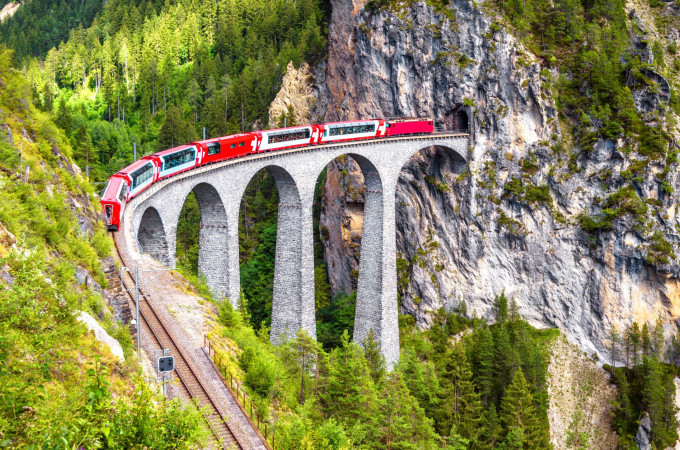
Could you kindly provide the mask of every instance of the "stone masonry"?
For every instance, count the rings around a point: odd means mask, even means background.
[[[147,253],[168,266],[174,267],[176,231],[180,213],[187,195],[193,190],[198,200],[201,216],[199,243],[199,271],[204,274],[215,296],[228,298],[235,304],[240,296],[239,269],[238,215],[241,200],[248,184],[259,170],[266,168],[274,178],[279,194],[279,205],[272,314],[271,340],[276,344],[294,335],[300,327],[316,337],[315,320],[312,206],[315,185],[321,171],[335,158],[348,155],[357,161],[365,177],[366,187],[354,335],[355,341],[361,343],[372,328],[390,367],[399,359],[397,281],[396,270],[395,192],[401,168],[419,150],[433,146],[442,147],[468,161],[468,135],[447,134],[443,135],[396,138],[385,140],[324,145],[301,149],[258,154],[193,170],[156,184],[127,204],[121,230],[128,238],[126,242],[137,242],[138,248],[127,251]]]

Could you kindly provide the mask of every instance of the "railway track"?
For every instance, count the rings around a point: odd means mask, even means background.
[[[206,387],[202,384],[190,362],[182,350],[176,343],[169,331],[162,322],[145,294],[140,288],[139,292],[140,330],[144,328],[148,335],[152,336],[159,349],[169,349],[175,360],[175,372],[180,381],[179,387],[187,397],[197,402],[198,407],[205,408],[204,417],[213,435],[216,445],[226,449],[240,449],[245,448],[240,442],[229,426]],[[127,293],[133,305],[134,280],[129,272],[125,272],[121,279],[122,287]],[[124,265],[126,265],[119,250],[113,233],[109,233],[115,244],[117,259]]]

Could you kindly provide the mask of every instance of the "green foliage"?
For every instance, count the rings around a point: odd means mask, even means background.
[[[652,236],[647,258],[647,262],[651,264],[666,264],[670,263],[672,259],[675,259],[675,254],[672,245],[664,238],[664,234],[660,231],[656,231]]]
[[[197,200],[193,190],[187,197],[184,204],[177,224],[176,239],[176,257],[178,262],[178,266],[188,273],[194,274],[198,274],[198,252],[199,238],[200,212]]]
[[[644,222],[648,208],[644,201],[640,198],[632,185],[621,188],[616,192],[610,195],[602,204],[599,216],[595,217],[591,217],[583,213],[579,216],[581,228],[585,231],[591,233],[595,233],[599,231],[608,231],[612,229],[613,221],[625,215],[632,215],[639,223]]]
[[[668,146],[667,126],[648,126],[634,107],[633,91],[649,87],[653,89],[653,81],[649,78],[648,65],[641,62],[640,57],[630,52],[625,3],[621,0],[597,0],[585,2],[570,0],[558,0],[553,2],[512,0],[504,1],[497,0],[497,4],[508,22],[516,29],[516,33],[528,48],[548,65],[557,69],[561,75],[553,89],[560,114],[574,124],[575,142],[587,153],[598,139],[625,139],[628,146],[653,159],[662,159]],[[659,41],[650,44],[657,70],[664,70],[663,47]],[[607,224],[587,223],[590,228],[606,228]],[[575,163],[569,163],[570,171],[579,170]],[[669,54],[677,50],[668,47]]]
[[[93,0],[66,5],[49,0],[44,6],[30,5],[0,24],[0,39],[17,50],[16,61],[22,64],[36,99],[44,111],[54,112],[56,120],[75,150],[74,159],[83,168],[89,164],[92,180],[101,181],[132,161],[132,144],[136,141],[139,155],[188,142],[201,136],[204,126],[209,137],[249,130],[258,119],[266,124],[269,106],[279,89],[282,77],[289,60],[297,67],[303,60],[313,64],[323,61],[326,51],[326,22],[330,5],[316,0],[272,0],[216,2],[185,0],[171,2],[119,0],[104,2]],[[58,10],[60,14],[44,13]]]
[[[443,193],[447,193],[451,191],[451,190],[450,186],[443,181],[439,180],[436,178],[426,174],[425,178],[426,182],[434,187],[439,191]]]
[[[0,266],[13,278],[13,282],[0,281],[0,440],[0,446],[60,448],[158,448],[204,446],[206,436],[201,415],[193,406],[183,408],[178,401],[166,402],[154,393],[141,377],[132,373],[131,364],[115,360],[75,317],[82,311],[97,317],[108,333],[119,341],[128,360],[134,361],[131,338],[126,328],[116,323],[101,295],[73,282],[77,266],[85,267],[101,285],[107,283],[98,260],[111,255],[111,243],[96,217],[94,188],[74,171],[70,160],[71,148],[63,133],[48,117],[33,106],[30,92],[21,72],[10,69],[11,52],[0,47],[0,108],[4,115],[0,151],[9,157],[0,159],[0,222],[3,238],[0,242]],[[20,165],[32,168],[28,182],[19,181]],[[79,220],[90,221],[94,232],[81,231]],[[17,237],[16,243],[5,231]]]
[[[479,421],[481,414],[481,403],[472,381],[473,375],[462,344],[458,343],[451,348],[445,353],[440,372],[440,384],[445,387],[442,391],[437,424],[444,433],[454,427],[464,438],[475,439],[479,430]]]
[[[341,345],[341,336],[346,331],[351,338],[354,327],[354,317],[356,306],[356,293],[355,291],[348,295],[341,293],[337,294],[333,299],[330,305],[319,309],[317,312],[317,338],[323,345],[325,349],[329,350]]]
[[[538,422],[535,417],[533,402],[533,398],[521,368],[516,371],[510,384],[504,396],[501,406],[500,420],[511,432],[516,429],[522,429],[523,442],[530,448],[545,448],[541,445],[538,445],[540,441],[540,427]]]
[[[88,0],[81,2],[62,2],[55,0],[48,0],[40,2],[23,4],[11,18],[0,23],[0,42],[17,50],[17,60],[36,55],[44,56],[49,49],[57,46],[68,38],[70,30],[77,28],[89,26],[106,3],[102,0]]]

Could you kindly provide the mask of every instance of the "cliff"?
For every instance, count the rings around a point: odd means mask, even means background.
[[[420,1],[396,9],[335,0],[330,25],[328,62],[316,71],[320,94],[312,117],[328,121],[373,116],[432,116],[443,129],[470,129],[471,160],[467,166],[446,149],[421,150],[403,170],[397,195],[398,261],[402,313],[413,314],[421,327],[430,326],[431,312],[441,307],[452,308],[464,299],[471,314],[491,318],[492,299],[502,291],[517,299],[522,315],[537,327],[558,327],[585,352],[606,355],[611,326],[624,329],[634,321],[651,324],[661,318],[667,338],[675,332],[680,303],[678,277],[680,270],[676,260],[678,184],[675,161],[647,159],[625,139],[596,138],[586,152],[572,136],[573,121],[559,114],[554,101],[558,71],[549,69],[514,36],[493,7],[456,0],[443,9]],[[349,161],[331,163],[323,200],[321,224],[326,228],[325,252],[333,291],[346,291],[358,265],[362,198],[363,181],[357,166]],[[650,126],[665,126],[676,117],[664,108],[671,86],[661,74],[645,68],[655,87],[632,87],[636,110]],[[632,11],[628,20],[630,31],[631,51],[651,55],[648,40],[655,27]],[[602,222],[613,208],[617,213],[610,222]],[[668,15],[676,14],[673,6],[667,4]]]

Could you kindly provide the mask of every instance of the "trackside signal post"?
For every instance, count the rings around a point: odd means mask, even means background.
[[[164,348],[162,351],[155,351],[156,356],[162,352],[162,356],[157,357],[157,363],[156,367],[162,381],[162,391],[164,398],[166,395],[166,383],[168,378],[168,374],[174,370],[175,366],[174,357],[169,355],[170,351]]]

